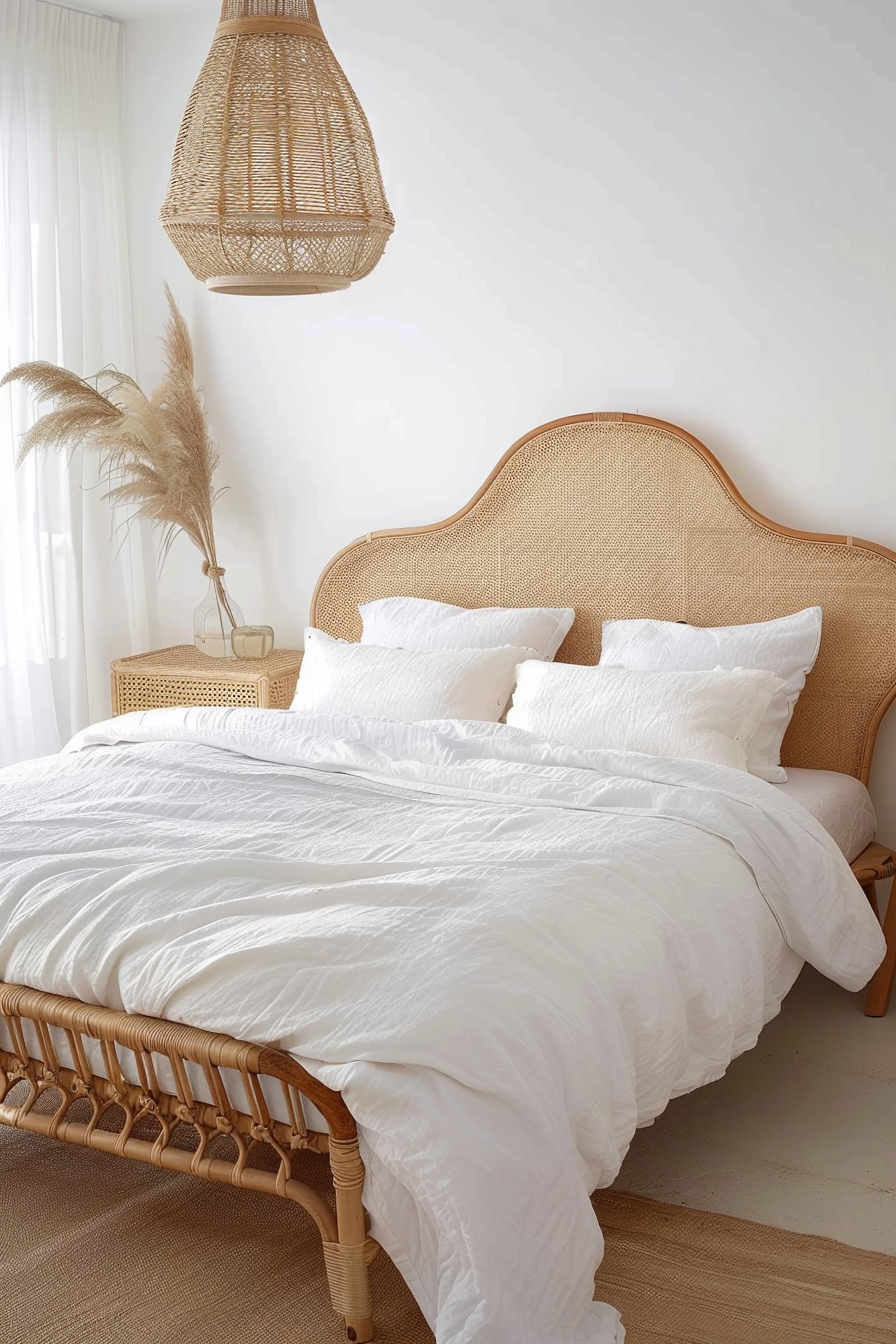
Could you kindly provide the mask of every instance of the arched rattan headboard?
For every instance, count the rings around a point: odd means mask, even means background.
[[[558,656],[563,661],[593,663],[598,659],[603,619],[649,617],[708,625],[758,622],[819,604],[825,613],[821,651],[784,742],[784,764],[849,772],[867,782],[878,725],[896,692],[896,552],[855,538],[799,532],[772,523],[749,506],[706,446],[673,424],[637,415],[609,413],[569,417],[535,429],[511,448],[470,504],[446,521],[426,527],[375,532],[347,547],[323,571],[312,602],[312,623],[333,635],[354,641],[360,634],[359,603],[387,595],[415,595],[467,606],[574,606],[577,619]]]

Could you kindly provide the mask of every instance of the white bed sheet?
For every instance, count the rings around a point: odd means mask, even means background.
[[[400,724],[248,710],[174,710],[128,716],[83,733],[67,755],[0,772],[0,978],[284,1047],[344,1095],[360,1126],[373,1230],[406,1277],[441,1344],[602,1344],[625,1337],[616,1312],[589,1299],[603,1243],[587,1196],[613,1180],[636,1127],[659,1115],[670,1098],[721,1075],[732,1057],[753,1045],[805,958],[850,989],[862,986],[884,953],[880,929],[833,840],[807,812],[764,781],[721,767],[612,753],[567,752],[502,725]]]
[[[855,777],[832,771],[812,770],[787,767],[788,782],[774,786],[783,793],[806,808],[830,834],[848,860],[856,858],[875,837],[877,830],[877,818],[871,798],[866,787]]]

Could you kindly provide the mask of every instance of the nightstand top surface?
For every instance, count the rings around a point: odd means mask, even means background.
[[[210,657],[192,645],[180,645],[119,659],[112,663],[112,670],[119,672],[149,672],[162,669],[169,672],[180,672],[194,676],[206,673],[212,678],[258,676],[272,677],[297,669],[304,655],[301,650],[276,649],[267,657],[247,659]]]

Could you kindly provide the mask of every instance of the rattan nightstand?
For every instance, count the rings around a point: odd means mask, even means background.
[[[262,659],[211,658],[191,645],[184,645],[117,660],[111,664],[113,716],[133,711],[174,706],[232,706],[289,709],[294,695],[303,653],[292,650],[277,650]]]

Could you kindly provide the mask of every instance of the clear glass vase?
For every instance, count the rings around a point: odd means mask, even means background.
[[[194,612],[194,643],[199,650],[212,657],[234,657],[231,641],[232,630],[244,624],[242,612],[229,596],[224,581],[224,569],[204,567],[209,579],[209,586],[205,597]]]

